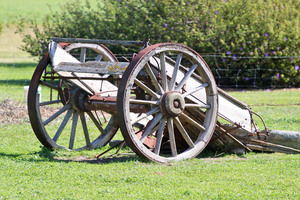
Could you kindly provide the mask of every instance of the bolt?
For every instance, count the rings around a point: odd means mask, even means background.
[[[175,108],[179,108],[180,107],[180,103],[178,99],[175,99],[173,103],[173,105]]]

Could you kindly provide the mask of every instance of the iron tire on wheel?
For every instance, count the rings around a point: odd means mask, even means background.
[[[161,43],[145,48],[133,59],[123,75],[118,91],[117,102],[119,126],[126,141],[134,152],[155,162],[166,163],[179,160],[192,158],[196,156],[205,148],[213,134],[216,125],[218,109],[217,87],[211,71],[205,62],[198,53],[188,47],[181,44],[171,43]],[[137,111],[132,108],[137,107],[141,109]]]

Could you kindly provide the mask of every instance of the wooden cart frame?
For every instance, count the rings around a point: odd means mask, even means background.
[[[162,43],[151,45],[147,42],[58,38],[53,38],[49,45],[49,50],[40,61],[31,80],[28,98],[28,109],[31,125],[39,141],[48,148],[64,148],[72,150],[92,149],[106,145],[120,128],[124,138],[131,149],[138,154],[156,162],[164,163],[196,157],[207,145],[213,136],[217,139],[222,135],[226,135],[243,148],[252,151],[248,147],[231,135],[227,128],[220,122],[225,121],[231,125],[229,130],[242,129],[248,134],[259,134],[249,106],[232,97],[217,87],[213,76],[209,67],[201,56],[194,50],[184,45],[175,43]],[[111,45],[131,45],[142,46],[142,50],[133,57],[131,61],[120,62],[112,52],[102,44]],[[38,87],[42,87],[42,97],[39,96]]]

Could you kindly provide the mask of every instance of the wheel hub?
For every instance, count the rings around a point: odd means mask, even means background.
[[[179,116],[183,111],[185,107],[185,103],[184,99],[180,93],[176,91],[172,91],[164,94],[162,99],[161,102],[161,109],[165,116],[169,116],[174,117]]]
[[[70,95],[68,103],[72,105],[72,108],[78,111],[86,111],[86,110],[84,106],[84,101],[86,97],[86,93],[82,90],[76,87],[70,90]]]

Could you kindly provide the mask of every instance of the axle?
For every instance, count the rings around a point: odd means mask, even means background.
[[[79,107],[82,108],[87,111],[97,110],[101,110],[108,113],[112,114],[116,114],[117,112],[117,102],[116,97],[106,97],[100,96],[96,94],[96,95],[83,99],[83,101],[79,103]],[[151,109],[150,106],[138,104],[131,104],[130,108],[130,112],[139,113],[145,113],[149,111]]]

